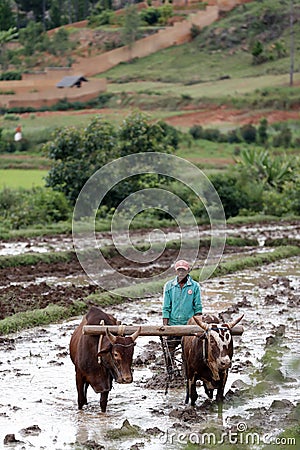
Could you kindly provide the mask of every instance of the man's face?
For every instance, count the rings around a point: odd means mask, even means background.
[[[189,271],[182,268],[178,268],[176,271],[177,277],[179,282],[181,281],[188,275]]]

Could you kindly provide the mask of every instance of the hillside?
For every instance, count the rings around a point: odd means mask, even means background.
[[[269,0],[263,0],[259,2],[255,1],[238,6],[216,22],[203,30],[190,42],[179,46],[175,46],[158,52],[145,58],[136,60],[131,64],[123,64],[108,71],[104,75],[114,82],[124,82],[140,80],[174,82],[180,82],[186,84],[214,80],[224,77],[236,77],[261,76],[268,74],[277,74],[288,73],[290,68],[290,20],[289,1]],[[294,0],[294,36],[296,53],[300,46],[300,0]],[[252,53],[257,42],[261,43],[263,49],[259,59],[255,62]],[[296,57],[295,72],[299,71],[299,59]]]

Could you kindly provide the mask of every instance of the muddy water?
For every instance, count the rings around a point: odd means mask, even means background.
[[[162,373],[156,389],[147,389],[147,383],[160,369],[156,363],[161,357],[158,338],[138,338],[134,357],[142,356],[150,346],[157,359],[146,365],[134,365],[134,382],[130,385],[115,385],[110,394],[107,413],[103,415],[99,409],[99,397],[89,387],[88,396],[89,405],[82,411],[77,411],[74,369],[68,355],[68,345],[71,333],[81,318],[75,318],[66,322],[13,335],[0,341],[0,392],[0,448],[5,435],[12,434],[21,442],[2,446],[8,449],[36,448],[56,450],[82,448],[89,443],[90,448],[103,448],[109,450],[140,448],[148,450],[181,448],[187,442],[198,442],[207,428],[216,427],[228,436],[234,426],[241,432],[254,427],[274,435],[292,423],[291,416],[300,397],[300,375],[294,362],[299,353],[300,314],[299,310],[300,258],[293,258],[254,270],[249,270],[206,282],[202,287],[203,303],[206,312],[223,312],[224,318],[245,314],[245,331],[242,337],[235,337],[235,352],[232,369],[226,386],[227,398],[221,414],[214,402],[207,402],[202,387],[198,387],[199,396],[196,409],[184,406],[184,387],[170,388],[165,396],[165,379]],[[266,350],[266,338],[272,335],[280,323],[286,326],[281,339],[284,350],[280,369],[285,379],[278,382],[267,383],[262,391],[253,391],[262,379],[253,375],[262,368],[261,359]],[[160,323],[161,298],[146,298],[136,303],[129,303],[108,310],[125,323]],[[120,429],[126,418],[132,426],[138,426],[136,437],[114,438],[110,433],[116,428]],[[264,443],[260,442],[252,448],[262,448]]]
[[[16,241],[0,242],[0,256],[22,254],[31,252],[42,253],[53,251],[67,251],[73,249],[73,241],[72,236],[45,236]],[[294,223],[274,223],[272,224],[262,224],[250,226],[240,226],[228,227],[226,231],[227,236],[235,236],[251,238],[256,238],[261,245],[263,245],[267,237],[272,239],[279,238],[299,238],[300,232],[300,224]],[[156,233],[151,232],[151,230],[135,231],[130,232],[130,236],[132,243],[137,244],[142,243],[144,244],[151,233],[151,242],[158,242],[163,239],[167,241],[182,239],[182,231],[175,232],[172,230],[163,229],[162,232]],[[100,247],[112,244],[112,238],[110,233],[96,233],[98,243]],[[184,232],[185,239],[189,239],[198,238],[195,229],[190,230],[186,229]],[[201,229],[200,236],[210,236],[210,229]],[[122,241],[122,234],[117,237]],[[124,240],[127,235],[124,234]]]

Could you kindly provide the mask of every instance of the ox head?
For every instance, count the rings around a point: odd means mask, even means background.
[[[233,342],[231,333],[231,329],[238,323],[240,322],[244,315],[242,315],[234,321],[227,324],[211,323],[203,322],[199,317],[195,316],[194,317],[195,322],[206,332],[200,336],[203,340],[203,357],[206,363],[212,372],[213,378],[216,382],[220,379],[219,372],[228,369],[231,365],[231,361],[233,354]]]
[[[97,355],[102,357],[104,365],[110,370],[116,382],[124,384],[125,383],[131,383],[133,380],[131,368],[132,364],[135,341],[139,335],[141,328],[139,328],[136,332],[129,336],[115,336],[106,328],[107,345],[102,348]]]

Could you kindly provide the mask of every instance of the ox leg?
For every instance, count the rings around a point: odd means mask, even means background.
[[[106,410],[108,399],[109,391],[106,391],[101,393],[100,402],[100,407],[102,412],[106,412]]]
[[[207,396],[211,399],[213,398],[213,389],[208,389],[206,384],[205,382],[203,383],[205,392]]]
[[[228,375],[228,370],[226,370],[220,373],[220,383],[218,388],[217,391],[216,401],[219,403],[222,403],[224,399],[224,390]]]
[[[190,395],[190,387],[191,381],[187,379],[186,382],[186,391],[185,404],[188,404],[189,403]]]
[[[76,382],[78,397],[78,409],[82,409],[82,408],[87,402],[86,393],[88,384],[85,382],[84,378],[80,372],[81,371],[76,371]]]
[[[190,384],[190,390],[191,406],[195,406],[195,403],[198,397],[197,391],[196,388],[196,381],[195,377],[189,382]]]

